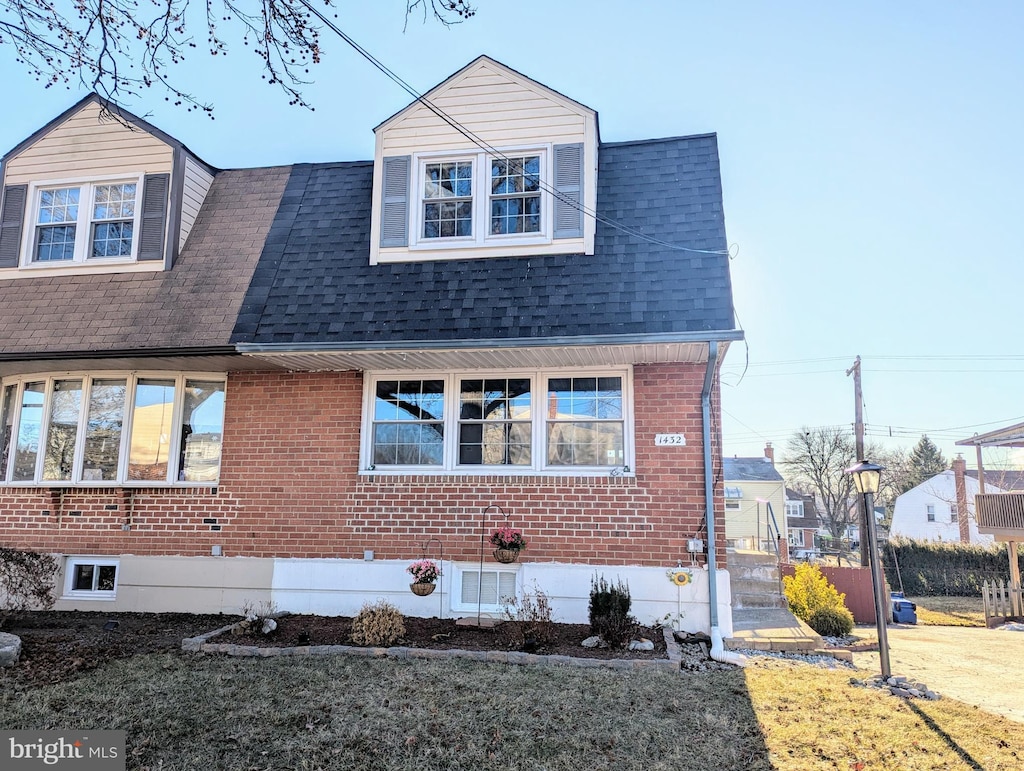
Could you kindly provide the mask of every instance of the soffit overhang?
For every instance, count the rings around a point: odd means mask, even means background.
[[[499,369],[585,367],[607,367],[656,363],[705,363],[708,359],[709,342],[714,339],[727,348],[729,342],[742,339],[742,331],[733,330],[716,334],[648,336],[661,339],[638,339],[626,340],[598,338],[584,340],[569,338],[541,342],[508,340],[476,341],[432,341],[416,343],[394,343],[372,346],[352,344],[347,345],[313,344],[240,344],[236,347],[243,356],[295,371],[346,371]]]

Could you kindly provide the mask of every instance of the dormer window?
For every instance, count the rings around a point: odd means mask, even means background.
[[[539,155],[505,157],[491,159],[491,177],[490,231],[492,235],[541,232],[541,204],[540,185],[541,159]]]
[[[423,223],[422,238],[429,239],[472,236],[473,202],[473,160],[425,163],[423,193]]]
[[[139,183],[137,179],[129,181],[82,183],[74,185],[42,186],[35,188],[35,235],[31,242],[27,260],[28,264],[80,263],[95,260],[130,260],[134,258],[137,209],[136,202]]]
[[[382,159],[381,208],[378,221],[380,249],[399,247],[411,258],[448,258],[453,250],[460,250],[460,257],[553,253],[568,247],[558,243],[564,239],[582,238],[584,217],[579,202],[582,189],[582,144],[575,144],[452,153],[423,153]]]

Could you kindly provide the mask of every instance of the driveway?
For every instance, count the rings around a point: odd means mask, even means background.
[[[1024,664],[1024,632],[966,627],[948,627],[913,625],[892,625],[888,630],[891,668],[893,675],[902,675],[924,683],[941,694],[1023,723],[1024,719],[1024,679],[1021,675]],[[875,652],[854,654],[854,662],[859,668],[880,672],[879,654]]]

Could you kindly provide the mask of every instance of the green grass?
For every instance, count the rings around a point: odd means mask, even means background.
[[[922,625],[984,627],[985,621],[981,597],[930,596],[907,598],[917,606],[918,623]]]
[[[828,670],[773,660],[748,669],[708,673],[632,672],[496,665],[459,661],[405,661],[334,658],[234,659],[166,654],[116,661],[75,681],[49,686],[23,686],[0,673],[0,726],[6,729],[98,728],[127,730],[129,769],[358,769],[428,771],[435,769],[676,769],[816,769],[1020,768],[1024,752],[1019,725],[949,700],[911,703],[847,684],[852,670]]]

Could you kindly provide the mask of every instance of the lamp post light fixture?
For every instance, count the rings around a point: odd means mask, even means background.
[[[880,563],[877,542],[877,535],[874,514],[873,496],[878,492],[881,473],[884,467],[861,459],[857,464],[844,471],[853,477],[855,488],[864,498],[864,505],[867,513],[866,534],[869,553],[869,561],[872,579],[881,669],[881,673],[884,678],[890,677],[891,673],[887,635],[887,614],[884,579]]]

